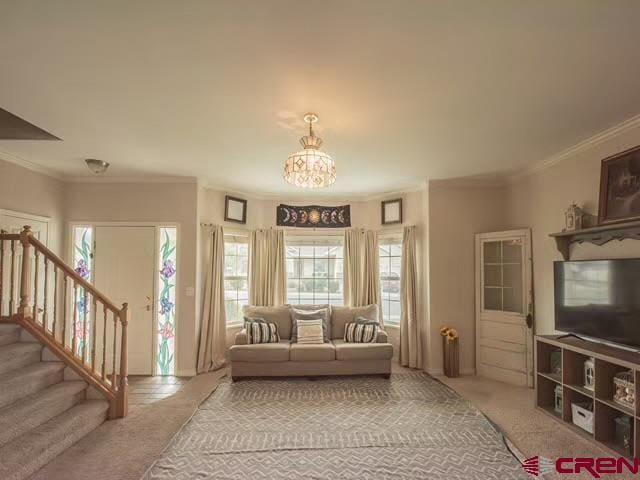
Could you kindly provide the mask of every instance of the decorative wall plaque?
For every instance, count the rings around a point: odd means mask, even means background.
[[[277,206],[277,226],[283,226],[309,228],[342,228],[351,226],[350,213],[350,205],[330,207],[316,206],[292,206],[281,204]]]

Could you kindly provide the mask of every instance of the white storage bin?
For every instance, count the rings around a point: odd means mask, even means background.
[[[574,403],[571,404],[572,410],[572,420],[574,424],[588,432],[592,434],[594,430],[593,427],[593,412],[589,409],[592,408],[592,404],[588,403],[582,403],[580,404]]]

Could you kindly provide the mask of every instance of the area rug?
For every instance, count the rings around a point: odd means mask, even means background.
[[[389,380],[379,377],[348,377],[313,379],[249,380],[222,383],[200,407],[145,476],[148,480],[171,479],[360,479],[528,479],[515,457],[507,449],[500,434],[482,413],[448,387],[423,373],[393,374]]]

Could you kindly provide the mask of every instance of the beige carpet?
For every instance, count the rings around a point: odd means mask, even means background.
[[[577,435],[557,421],[535,408],[534,389],[517,387],[475,376],[466,376],[455,379],[439,376],[436,378],[452,388],[465,398],[470,401],[497,425],[503,433],[527,458],[536,455],[543,456],[554,460],[559,457],[588,457],[611,456],[611,454],[593,443]],[[572,474],[571,479],[593,478],[589,473],[583,474]],[[550,479],[561,478],[561,475],[551,474],[544,477]],[[625,477],[616,475],[616,479]]]
[[[175,434],[191,417],[201,402],[205,400],[217,386],[219,381],[225,374],[224,370],[194,377],[175,395],[145,407],[136,409],[125,419],[106,422],[33,475],[30,479],[45,480],[139,480],[169,443]]]

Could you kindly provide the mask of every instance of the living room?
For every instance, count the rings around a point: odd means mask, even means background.
[[[634,200],[640,140],[640,70],[635,49],[640,6],[634,2],[437,2],[331,2],[322,6],[292,2],[63,2],[56,5],[6,1],[1,7],[0,148],[0,370],[0,478],[526,478],[533,456],[539,473],[591,478],[595,470],[557,461],[569,458],[613,458],[623,471],[632,471],[640,448],[640,414],[634,399],[640,373],[633,296],[636,287],[640,208]],[[573,405],[591,420],[579,424]],[[630,401],[616,398],[620,382]],[[616,307],[603,317],[597,305]]]

